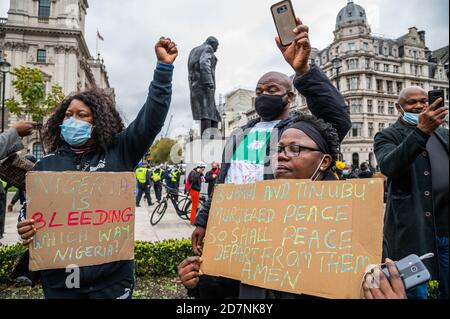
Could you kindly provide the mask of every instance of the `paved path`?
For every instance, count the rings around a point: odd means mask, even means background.
[[[160,222],[156,226],[152,226],[150,223],[151,212],[155,206],[147,207],[143,198],[141,203],[142,207],[137,207],[136,213],[135,239],[140,241],[155,242],[170,239],[177,239],[190,238],[194,227],[187,221],[182,220],[178,217],[171,203],[168,208],[168,209]],[[19,203],[17,203],[15,207],[15,211],[11,213],[7,213],[4,238],[0,240],[3,245],[12,245],[19,242],[19,238],[16,227],[18,215]],[[9,203],[13,195],[12,193],[9,193],[7,203]]]

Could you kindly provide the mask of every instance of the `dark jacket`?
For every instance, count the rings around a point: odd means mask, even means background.
[[[62,146],[53,154],[48,155],[36,164],[34,171],[69,171],[114,172],[134,172],[137,165],[148,150],[164,125],[171,101],[172,85],[172,67],[159,64],[154,74],[154,79],[150,86],[147,100],[133,123],[121,133],[117,135],[115,145],[106,151],[92,151],[80,156],[76,156],[67,144]],[[116,282],[129,278],[133,279],[134,269],[134,261],[121,261],[102,265],[85,267],[80,268],[80,281],[82,289],[92,287],[93,291],[100,290]],[[49,270],[41,272],[43,283],[53,288],[64,288],[67,275],[65,269]]]
[[[208,183],[208,196],[212,196],[213,190],[215,185],[218,178],[218,176],[215,178],[214,179],[213,175],[219,175],[220,174],[220,170],[219,169],[217,174],[216,174],[211,170],[212,171],[208,171],[205,176],[205,182]]]
[[[384,222],[383,258],[389,257],[394,260],[399,260],[411,254],[421,255],[432,252],[436,256],[424,262],[434,278],[438,278],[438,259],[435,241],[436,233],[433,204],[432,183],[432,175],[440,172],[432,172],[427,150],[427,143],[430,136],[415,128],[409,127],[400,120],[391,127],[375,135],[375,152],[382,174],[388,177],[388,190],[387,203]],[[440,128],[434,133],[448,152],[449,142],[449,129]]]
[[[202,174],[199,173],[195,170],[193,170],[189,175],[188,180],[190,185],[190,189],[200,192],[201,191],[202,179]]]
[[[366,179],[371,178],[373,177],[373,173],[370,169],[366,171],[363,171],[359,172],[358,177],[358,178],[362,179]]]
[[[341,141],[344,139],[351,127],[350,115],[344,99],[338,90],[337,90],[318,66],[312,64],[311,69],[308,73],[301,76],[297,76],[294,80],[294,87],[306,98],[309,109],[313,115],[333,125],[336,130]],[[230,168],[231,159],[236,149],[244,138],[250,131],[262,119],[256,119],[251,121],[245,126],[233,132],[227,141],[223,155],[221,168],[221,172],[217,180],[216,184],[223,184]],[[210,206],[213,200],[210,197],[201,208],[195,220],[195,225],[206,228]],[[299,113],[292,113],[288,119],[282,120],[275,128],[273,135],[278,131],[278,136],[270,139],[278,141],[284,131],[293,122],[293,118]],[[270,161],[271,155],[275,153],[276,149],[271,149],[269,144],[266,153],[265,167],[270,167]],[[273,174],[265,174],[265,180],[269,180],[274,179]]]

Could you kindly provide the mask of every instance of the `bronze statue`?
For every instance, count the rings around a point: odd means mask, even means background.
[[[193,49],[190,53],[188,63],[189,77],[189,81],[191,96],[191,106],[194,120],[201,121],[201,135],[203,136],[204,131],[210,128],[218,128],[218,123],[222,120],[216,106],[215,99],[215,91],[216,87],[215,74],[215,70],[217,62],[217,57],[213,54],[218,50],[219,43],[216,38],[211,36],[207,38],[205,43]]]

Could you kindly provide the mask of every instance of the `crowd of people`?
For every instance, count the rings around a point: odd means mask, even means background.
[[[161,202],[163,189],[177,196],[183,175],[185,180],[184,190],[192,199],[191,223],[195,226],[192,235],[192,255],[178,266],[178,275],[190,294],[202,298],[222,298],[237,297],[246,299],[301,298],[306,297],[242,284],[233,280],[200,275],[200,268],[203,246],[215,185],[222,184],[248,184],[266,180],[283,179],[308,179],[314,181],[334,181],[355,178],[385,177],[386,183],[386,209],[384,223],[383,256],[390,274],[388,279],[380,272],[381,283],[378,288],[367,285],[373,278],[373,273],[368,273],[362,285],[365,299],[399,298],[426,298],[428,294],[426,283],[407,292],[393,261],[411,254],[423,255],[432,252],[436,257],[424,262],[434,278],[439,280],[440,298],[448,298],[448,129],[443,127],[449,109],[439,100],[430,105],[425,91],[419,87],[408,87],[399,94],[397,106],[400,118],[393,126],[376,135],[374,144],[378,168],[374,168],[366,161],[358,167],[339,161],[339,146],[351,128],[350,115],[344,98],[318,66],[310,63],[311,47],[309,37],[309,28],[297,18],[296,39],[290,46],[282,46],[278,37],[276,43],[282,56],[295,72],[293,81],[288,75],[277,72],[263,74],[256,84],[255,110],[259,117],[232,133],[226,143],[221,162],[211,163],[211,169],[204,163],[197,163],[191,172],[185,172],[181,166],[160,164],[156,166],[140,162],[163,127],[171,103],[173,64],[178,55],[177,45],[169,38],[161,38],[154,47],[158,61],[145,103],[135,120],[126,129],[111,97],[101,90],[92,89],[70,95],[58,106],[45,125],[43,139],[49,155],[37,162],[33,171],[136,172],[136,206],[140,206],[142,195],[146,197],[149,206],[153,205],[151,190],[153,187],[156,202]],[[75,290],[65,287],[65,270],[46,270],[39,273],[46,298],[131,298],[134,286],[134,261],[122,261],[81,268],[81,287]],[[33,123],[20,122],[0,136],[0,154],[2,158],[20,150],[22,144],[19,139],[33,131]],[[34,221],[27,217],[25,201],[19,215],[18,232],[25,246],[33,242],[36,231]],[[289,111],[294,99],[293,87],[305,97],[311,115]],[[199,206],[199,200],[203,183],[207,183],[208,200]],[[252,150],[247,147],[251,141],[263,146]],[[277,147],[272,147],[271,140],[276,140]]]

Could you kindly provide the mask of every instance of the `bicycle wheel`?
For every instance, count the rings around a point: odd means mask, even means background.
[[[167,209],[167,201],[162,201],[153,211],[150,220],[151,225],[154,226],[161,220],[165,213]]]
[[[186,197],[180,201],[178,207],[179,207],[182,214],[181,213],[180,217],[185,220],[190,220],[191,208],[192,203],[190,198]]]

